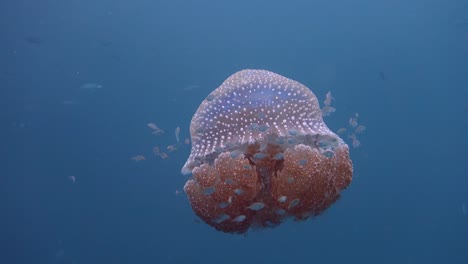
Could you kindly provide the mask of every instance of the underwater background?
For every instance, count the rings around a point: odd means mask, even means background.
[[[308,1],[248,0],[231,1],[145,0],[5,0],[0,2],[0,156],[0,263],[298,263],[468,263],[468,140],[465,133],[468,128],[468,6],[466,0],[371,1],[367,0]],[[266,69],[303,83],[313,91],[322,105],[328,90],[333,94],[336,111],[323,119],[333,131],[348,127],[349,119],[358,113],[358,121],[367,128],[359,137],[360,145],[349,152],[354,166],[353,180],[337,202],[321,215],[303,222],[288,221],[277,227],[250,231],[245,235],[224,234],[203,223],[193,212],[182,188],[189,177],[180,172],[190,152],[190,145],[185,144],[192,116],[206,96],[232,74],[243,69]],[[179,126],[181,142],[177,144],[174,131]],[[153,154],[155,145],[168,156]],[[150,122],[165,132],[153,133]],[[341,137],[350,145],[352,140],[345,134]]]

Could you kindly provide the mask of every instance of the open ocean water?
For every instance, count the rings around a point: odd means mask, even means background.
[[[240,0],[236,1],[190,0],[2,0],[0,6],[0,264],[207,263],[468,263],[468,114],[468,4],[467,0],[323,1]],[[340,136],[349,146],[354,169],[353,179],[338,201],[320,215],[301,222],[289,220],[274,228],[251,229],[244,235],[223,233],[208,225],[194,213],[183,187],[191,175],[182,175],[181,170],[190,153],[190,121],[200,104],[232,74],[243,69],[265,69],[298,81],[312,90],[323,108],[327,92],[332,94],[331,106],[337,110],[323,119],[331,130],[347,129]],[[175,134],[180,127],[179,142]],[[359,125],[363,131],[353,132]]]

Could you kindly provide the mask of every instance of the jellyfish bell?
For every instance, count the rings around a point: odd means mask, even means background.
[[[192,119],[190,127],[192,147],[190,155],[182,169],[183,174],[193,174],[184,187],[193,210],[203,221],[221,231],[231,233],[244,233],[250,228],[257,228],[277,226],[286,219],[302,220],[318,215],[333,204],[340,196],[340,192],[350,184],[353,172],[352,163],[349,157],[349,148],[341,138],[330,130],[324,122],[318,100],[311,90],[298,82],[266,70],[242,70],[230,76],[202,102]],[[214,190],[209,195],[205,194],[207,189]]]

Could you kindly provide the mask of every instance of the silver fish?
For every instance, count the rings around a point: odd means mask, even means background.
[[[103,88],[103,86],[97,83],[95,83],[89,82],[91,83],[86,83],[81,85],[80,88],[80,89],[85,90],[94,90]]]

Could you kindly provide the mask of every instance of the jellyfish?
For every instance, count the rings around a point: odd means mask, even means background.
[[[324,122],[317,98],[310,89],[298,82],[266,70],[242,70],[230,76],[202,102],[191,121],[190,128],[192,148],[189,156],[182,170],[183,174],[192,174],[183,188],[196,215],[209,225],[222,232],[238,234],[244,233],[251,229],[274,227],[291,218],[298,221],[319,215],[339,199],[341,191],[348,187],[352,179],[353,167],[349,155],[349,147],[339,136],[331,131]]]

